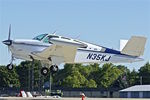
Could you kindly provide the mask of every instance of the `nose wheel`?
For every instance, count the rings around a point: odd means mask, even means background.
[[[9,64],[6,66],[8,70],[13,70],[14,67],[13,64]]]

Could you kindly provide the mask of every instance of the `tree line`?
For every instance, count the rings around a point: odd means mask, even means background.
[[[122,65],[115,65],[111,63],[108,63],[101,65],[95,63],[95,64],[86,65],[82,64],[65,64],[63,69],[60,69],[57,73],[53,74],[52,75],[52,86],[55,87],[75,88],[120,88],[120,89],[140,84],[150,84],[150,65],[148,61],[145,65],[141,66],[141,67],[137,72],[134,68],[131,72],[126,66]],[[32,63],[33,62],[27,61],[23,61],[18,65],[13,65],[15,66],[14,70],[11,71],[7,70],[6,66],[1,65],[0,68],[0,88],[12,87],[19,88],[28,89],[30,80],[28,79],[33,75],[28,73],[31,71]],[[50,73],[48,76],[44,76],[40,75],[40,71],[41,65],[39,61],[35,61],[34,64],[34,88],[39,88],[37,87],[42,86],[45,82],[49,81],[49,77]],[[43,83],[41,84],[38,83]]]

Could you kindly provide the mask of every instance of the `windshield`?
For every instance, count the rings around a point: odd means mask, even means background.
[[[42,34],[40,35],[39,35],[32,39],[36,40],[39,40],[40,41],[47,35],[49,34]]]

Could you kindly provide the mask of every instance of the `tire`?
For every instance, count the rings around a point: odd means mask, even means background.
[[[45,76],[48,74],[48,68],[44,67],[41,69],[41,74]]]
[[[9,64],[6,66],[8,70],[13,70],[14,67],[13,64]]]
[[[50,67],[50,71],[53,73],[54,73],[58,72],[58,66],[57,65],[53,65]]]

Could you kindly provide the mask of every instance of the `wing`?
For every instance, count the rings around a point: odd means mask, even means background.
[[[52,57],[59,57],[63,58],[64,62],[66,62],[70,63],[74,62],[75,57],[76,53],[78,47],[76,46],[72,46],[58,45],[53,44],[53,45],[50,46],[41,52],[36,54],[37,55],[41,57],[47,58]]]

